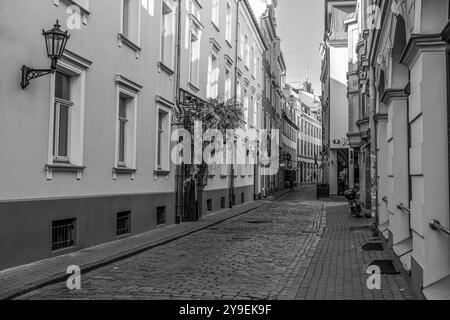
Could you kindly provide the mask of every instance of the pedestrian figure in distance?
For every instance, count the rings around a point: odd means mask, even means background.
[[[291,173],[289,178],[290,188],[290,192],[294,192],[295,191],[294,184],[294,179],[292,174]]]

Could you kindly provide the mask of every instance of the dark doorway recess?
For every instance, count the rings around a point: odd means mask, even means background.
[[[370,242],[368,243],[367,243],[362,246],[362,250],[365,251],[384,251],[384,249],[382,243],[376,242]]]
[[[396,268],[393,260],[376,260],[369,264],[369,266],[375,265],[379,267],[381,271],[381,274],[400,274],[400,273]]]

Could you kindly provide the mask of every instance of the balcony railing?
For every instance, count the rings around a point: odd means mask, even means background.
[[[442,226],[439,220],[435,219],[433,219],[430,223],[431,230],[432,229],[436,231],[441,232],[445,234],[450,236],[450,229],[447,228]]]

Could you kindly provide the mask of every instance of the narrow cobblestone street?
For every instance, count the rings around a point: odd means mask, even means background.
[[[349,233],[351,221],[348,217],[345,204],[315,201],[311,195],[303,192],[288,195],[261,208],[205,230],[122,261],[101,268],[82,276],[82,291],[68,291],[64,282],[31,292],[19,299],[203,299],[338,299],[413,298],[412,292],[401,275],[383,276],[383,290],[373,293],[366,288],[366,275],[362,267],[371,259],[379,257],[380,253],[373,254],[363,253],[360,247],[368,239],[366,233]],[[355,222],[361,224],[369,220]]]

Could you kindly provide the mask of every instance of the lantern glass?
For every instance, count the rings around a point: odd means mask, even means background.
[[[45,38],[47,54],[50,59],[57,59],[61,58],[64,52],[67,41],[69,37],[67,33],[60,30],[60,26],[57,20],[57,22],[52,30],[42,32]]]

